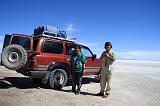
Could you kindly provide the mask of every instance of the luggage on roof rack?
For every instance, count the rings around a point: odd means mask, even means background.
[[[38,36],[40,35],[44,36],[42,34],[48,35],[49,36],[58,37],[66,39],[67,38],[66,33],[67,32],[63,30],[59,30],[55,27],[49,26],[40,26],[34,29],[34,36]]]
[[[58,37],[65,38],[66,39],[67,38],[66,31],[62,30],[58,30],[57,38]]]

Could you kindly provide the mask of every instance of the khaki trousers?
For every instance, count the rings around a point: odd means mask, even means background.
[[[101,88],[100,92],[106,92],[111,90],[111,85],[110,87],[111,82],[112,72],[113,71],[109,70],[109,67],[101,67],[101,75],[100,86]],[[107,83],[107,88],[106,86]]]

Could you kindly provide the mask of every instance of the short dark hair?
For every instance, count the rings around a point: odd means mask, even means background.
[[[112,49],[112,45],[111,42],[105,42],[105,48],[107,46],[111,46]]]

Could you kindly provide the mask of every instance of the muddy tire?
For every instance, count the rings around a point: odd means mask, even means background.
[[[60,69],[56,69],[52,70],[52,71],[49,76],[48,83],[49,87],[53,89],[60,89],[62,88],[66,85],[67,81],[67,77],[68,79],[67,74],[65,71],[66,70]]]
[[[7,69],[16,70],[20,69],[22,67],[26,64],[27,60],[27,53],[25,49],[21,46],[20,45],[12,44],[14,45],[10,45],[4,48],[2,52],[2,63]]]

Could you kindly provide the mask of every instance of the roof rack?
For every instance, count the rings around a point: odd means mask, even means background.
[[[51,39],[63,40],[64,41],[75,42],[76,38],[66,38],[65,40],[65,38],[53,36],[44,34],[39,34],[41,35],[33,36],[33,38],[45,37]]]
[[[34,29],[33,39],[34,38],[45,37],[51,39],[64,40],[62,41],[75,42],[76,44],[75,40],[76,42],[76,38],[68,37],[67,36],[66,31],[64,30],[59,30],[58,28],[51,26],[47,26],[44,25],[40,26]]]

